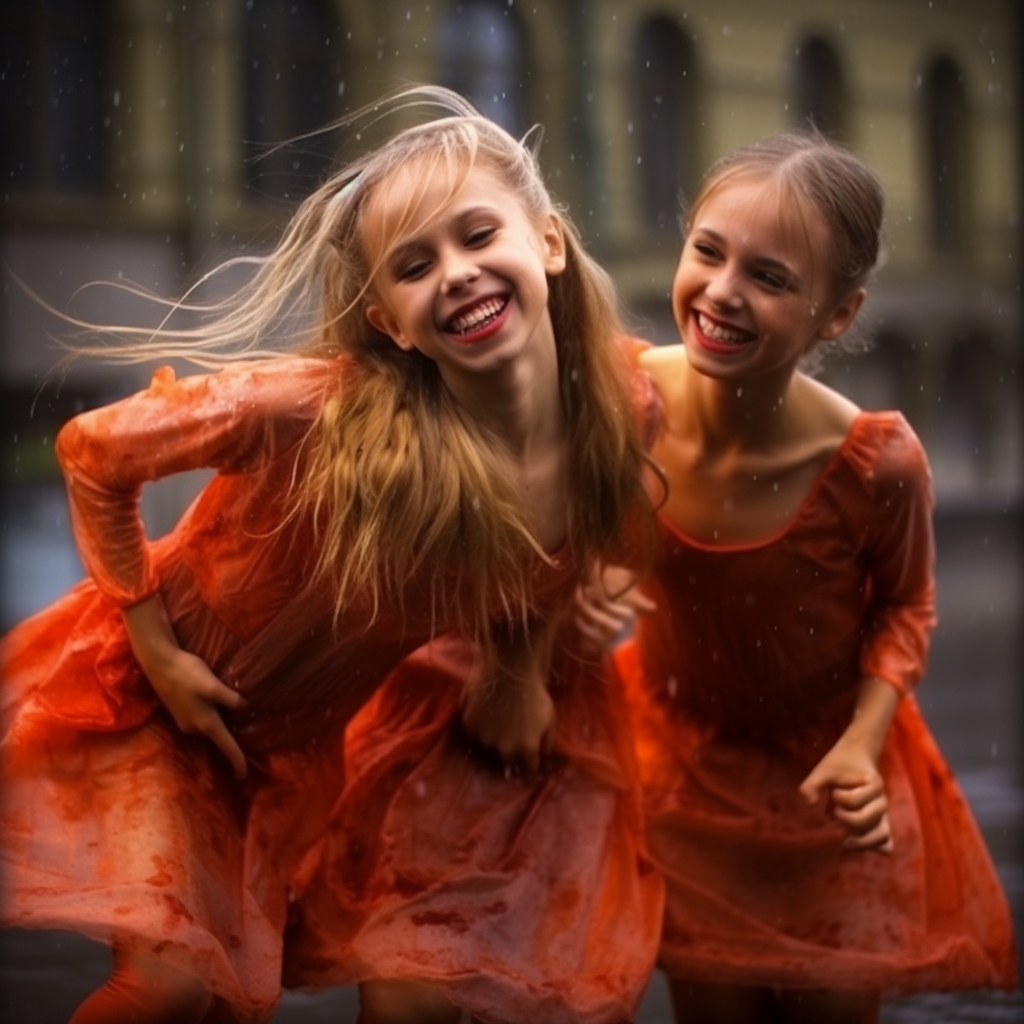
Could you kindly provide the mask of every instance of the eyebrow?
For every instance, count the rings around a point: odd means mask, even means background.
[[[456,211],[452,219],[459,228],[467,221],[478,215],[501,217],[501,210],[493,204],[480,202]],[[408,255],[413,254],[424,248],[425,244],[418,234],[398,243],[391,251],[385,260],[385,264],[390,265],[395,259],[399,261]]]
[[[747,262],[753,262],[757,267],[776,270],[790,281],[799,283],[801,279],[790,265],[773,257],[765,256],[755,256]],[[720,244],[724,244],[728,241],[722,234],[713,228],[701,225],[696,225],[692,233],[694,235],[701,234]]]

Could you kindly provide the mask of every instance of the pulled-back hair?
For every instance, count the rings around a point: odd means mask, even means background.
[[[227,261],[220,270],[241,262],[254,264],[257,272],[227,299],[205,305],[181,301],[173,307],[206,314],[201,326],[179,329],[165,326],[144,343],[135,341],[104,353],[124,359],[178,356],[211,367],[239,358],[274,358],[283,352],[268,339],[301,323],[304,332],[290,348],[317,357],[350,356],[339,363],[345,382],[327,401],[301,447],[293,481],[292,519],[312,523],[310,586],[330,585],[337,615],[358,594],[401,606],[405,585],[426,566],[436,610],[457,611],[466,592],[473,594],[471,619],[462,623],[481,635],[495,607],[525,618],[532,610],[531,570],[541,549],[531,530],[529,510],[498,463],[495,439],[465,413],[442,382],[436,364],[416,350],[405,351],[371,325],[365,313],[375,273],[399,237],[418,226],[408,216],[378,248],[376,264],[369,266],[359,226],[368,203],[396,170],[415,162],[424,188],[436,169],[454,194],[474,167],[485,167],[500,180],[533,220],[552,213],[561,221],[567,250],[565,271],[549,280],[549,305],[557,349],[560,392],[569,432],[568,553],[581,569],[599,557],[624,557],[623,532],[648,529],[649,503],[642,484],[643,446],[635,419],[616,294],[606,274],[584,250],[575,228],[547,191],[530,138],[520,142],[449,90],[421,86],[398,93],[345,120],[378,122],[385,114],[428,110],[435,115],[424,123],[408,126],[331,175],[299,207],[270,254]]]
[[[727,184],[738,179],[755,178],[776,184],[781,201],[795,199],[799,209],[811,208],[821,216],[830,235],[826,267],[829,277],[829,294],[836,300],[867,284],[880,259],[885,194],[877,174],[852,150],[812,129],[780,132],[734,150],[711,165],[684,217],[684,234],[688,235],[698,211],[710,197]],[[858,347],[861,339],[852,338],[848,348]],[[810,353],[812,363],[819,361]]]

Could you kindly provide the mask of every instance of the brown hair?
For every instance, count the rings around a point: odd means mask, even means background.
[[[880,259],[884,200],[883,188],[877,175],[855,152],[813,130],[797,130],[775,134],[738,148],[711,165],[684,217],[684,235],[688,235],[697,213],[710,196],[734,179],[754,177],[776,182],[782,200],[793,199],[806,208],[807,204],[821,216],[829,232],[831,245],[825,257],[830,279],[830,294],[838,299],[867,284]],[[863,345],[863,339],[852,337],[842,347],[852,349]],[[821,352],[811,353],[812,362],[817,362]]]

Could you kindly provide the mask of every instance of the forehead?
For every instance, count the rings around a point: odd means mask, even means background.
[[[439,161],[419,157],[396,167],[377,185],[367,202],[360,222],[364,246],[370,256],[382,257],[409,238],[430,230],[447,215],[467,206],[486,205],[506,210],[513,197],[492,168],[478,161],[470,165],[468,159]]]
[[[723,235],[731,241],[801,258],[811,258],[829,243],[829,230],[825,219],[810,199],[788,186],[785,180],[772,175],[744,175],[727,178],[708,193],[691,217],[691,231],[707,230]]]

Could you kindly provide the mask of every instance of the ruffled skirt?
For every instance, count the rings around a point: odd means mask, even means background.
[[[885,782],[894,841],[893,855],[843,850],[841,829],[822,810],[805,806],[796,789],[834,740],[826,738],[808,761],[753,745],[727,744],[656,697],[632,642],[616,651],[615,662],[633,707],[641,772],[644,777],[650,853],[667,883],[666,917],[659,962],[670,975],[705,983],[869,991],[890,995],[929,991],[1015,986],[1017,961],[1009,908],[986,847],[968,805],[911,696],[903,700],[891,725],[880,766]]]
[[[614,1024],[631,1020],[653,969],[661,923],[664,890],[643,849],[638,787],[621,691],[591,667],[576,664],[552,686],[558,718],[556,748],[540,780],[507,774],[472,745],[458,725],[459,690],[469,667],[469,651],[462,643],[441,641],[406,660],[350,726],[347,736],[347,786],[333,813],[328,836],[306,885],[299,885],[300,923],[288,936],[285,981],[291,986],[402,978],[439,986],[455,1003],[491,1024],[536,1020],[551,1024]]]
[[[314,990],[378,978],[408,978],[435,984],[487,1021],[538,1019],[550,1024],[611,1024],[629,1019],[654,963],[661,920],[664,887],[643,853],[638,782],[619,689],[603,683],[594,669],[578,666],[557,683],[558,737],[551,769],[539,779],[509,778],[470,746],[459,730],[458,694],[470,661],[465,645],[438,643],[403,664],[352,724],[347,738],[250,759],[249,779],[238,784],[221,753],[205,740],[183,735],[163,711],[130,654],[117,610],[87,582],[3,638],[0,696],[0,926],[75,930],[109,945],[156,956],[199,979],[242,1024],[270,1020],[284,985]]]

